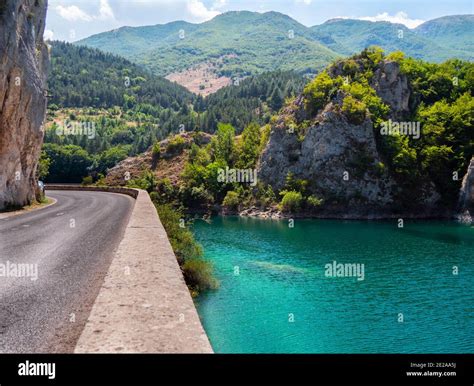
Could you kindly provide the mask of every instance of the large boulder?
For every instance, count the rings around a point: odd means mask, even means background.
[[[8,206],[22,206],[30,203],[35,198],[36,186],[36,171],[43,140],[43,126],[46,110],[46,77],[48,58],[48,51],[43,39],[47,6],[47,0],[0,0],[0,210]]]

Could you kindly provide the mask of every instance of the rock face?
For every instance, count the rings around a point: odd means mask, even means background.
[[[401,73],[399,64],[393,61],[382,61],[377,69],[371,82],[371,86],[375,89],[378,95],[391,109],[391,119],[403,119],[410,111],[409,104],[411,92],[407,76]]]
[[[298,98],[294,105],[283,110],[277,122],[272,127],[269,141],[259,161],[258,176],[261,181],[271,185],[276,190],[281,190],[285,184],[285,177],[291,172],[295,178],[308,181],[310,193],[324,199],[325,203],[320,212],[322,217],[367,218],[393,217],[401,214],[406,215],[397,205],[397,183],[390,175],[377,149],[376,138],[372,121],[368,117],[360,124],[353,124],[341,110],[344,93],[340,90],[328,105],[313,118],[309,117],[305,112],[303,97]],[[392,110],[391,118],[403,117],[409,110],[410,89],[407,78],[400,72],[399,65],[395,62],[386,61],[380,63],[374,73],[371,85],[380,97]],[[434,206],[439,197],[428,188],[423,193],[423,201],[426,205],[411,217],[427,216],[431,206]],[[288,122],[295,119],[299,121],[310,121],[309,126],[303,134],[291,132]],[[332,78],[341,74],[337,64],[328,71]]]
[[[467,223],[474,223],[474,156],[470,162],[467,172],[463,180],[462,187],[460,192],[459,205],[459,213],[458,217],[460,221]]]
[[[294,134],[288,133],[288,128],[282,125],[273,128],[268,145],[262,155],[258,175],[260,179],[271,184],[277,191],[284,187],[286,177],[290,172],[297,178],[309,181],[311,191],[318,196],[332,201],[327,209],[331,215],[343,214],[349,217],[377,217],[384,206],[389,205],[393,199],[391,195],[395,182],[381,169],[375,168],[381,161],[377,151],[372,123],[368,118],[360,125],[352,125],[345,116],[334,110],[334,106],[330,105],[318,116],[318,120],[309,128],[302,141]]]
[[[409,104],[410,100],[411,92],[407,76],[401,73],[399,64],[394,61],[386,60],[380,62],[377,68],[374,72],[374,75],[370,82],[370,86],[375,89],[378,95],[391,109],[391,119],[400,119],[410,112]],[[343,63],[337,63],[329,69],[330,76],[334,77],[343,75]]]
[[[20,206],[28,204],[35,198],[36,182],[35,174],[43,139],[43,125],[46,109],[46,74],[48,59],[48,50],[43,41],[47,4],[47,0],[0,0],[0,210],[8,206]]]

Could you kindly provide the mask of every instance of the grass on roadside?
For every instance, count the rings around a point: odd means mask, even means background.
[[[45,196],[40,200],[39,201],[35,201],[31,204],[26,206],[8,206],[4,209],[0,211],[0,213],[7,213],[22,212],[26,212],[42,208],[51,204],[55,201],[54,200]]]
[[[202,247],[198,244],[190,230],[185,227],[184,216],[181,211],[168,204],[159,204],[155,202],[156,207],[162,223],[166,231],[171,244],[183,272],[184,277],[193,297],[204,291],[211,289],[217,289],[218,283],[213,274],[213,268],[211,263],[203,258]]]

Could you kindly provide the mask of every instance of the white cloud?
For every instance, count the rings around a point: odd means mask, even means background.
[[[46,29],[43,36],[44,40],[53,40],[54,35],[53,31],[52,31],[48,29]]]
[[[109,0],[100,0],[100,4],[99,11],[98,15],[91,15],[84,11],[76,5],[71,5],[66,7],[61,5],[55,7],[56,12],[63,18],[67,20],[72,22],[77,21],[81,21],[90,22],[94,20],[111,20],[115,19],[113,11],[108,1]]]
[[[371,21],[375,22],[378,21],[389,21],[387,22],[402,24],[409,28],[415,28],[426,21],[419,19],[410,19],[406,13],[401,11],[393,15],[388,14],[388,12],[384,12],[374,16],[360,17],[356,19]]]
[[[109,3],[108,4],[108,0],[100,0],[99,19],[105,20],[110,19],[114,19],[115,17],[112,9]]]
[[[67,7],[61,6],[63,5],[58,5],[55,9],[61,17],[69,21],[92,21],[93,19],[92,17],[78,7],[74,5],[72,5]]]
[[[220,14],[220,12],[215,10],[207,9],[205,5],[201,1],[197,0],[188,0],[186,6],[187,9],[191,16],[198,21],[207,21]]]
[[[295,0],[295,3],[299,4],[303,3],[301,4],[310,5],[312,2],[312,0]]]
[[[176,14],[176,19],[182,19],[195,22],[201,22],[209,20],[221,13],[221,9],[226,7],[228,4],[228,0],[215,0],[207,7],[205,3],[201,0],[125,0],[128,2],[133,4],[137,7],[160,7],[162,13],[169,13]],[[182,10],[184,7],[184,13]]]

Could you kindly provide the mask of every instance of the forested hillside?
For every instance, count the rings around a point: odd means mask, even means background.
[[[472,51],[470,47],[472,40],[472,31],[474,27],[474,19],[470,14],[461,16],[451,16],[427,22],[414,29],[410,29],[403,25],[386,22],[374,22],[361,20],[341,19],[335,19],[311,28],[314,38],[324,43],[333,50],[343,55],[351,55],[371,46],[379,46],[387,52],[402,51],[408,56],[434,62],[441,62],[451,58],[472,59]]]
[[[119,56],[103,52],[99,50],[56,41],[51,43],[51,71],[49,80],[50,98],[50,104],[65,107],[86,107],[107,108],[111,107],[137,104],[147,104],[152,105],[156,108],[179,110],[184,106],[192,103],[194,96],[184,88],[163,78],[154,76],[143,68]]]
[[[218,63],[216,70],[218,76],[234,78],[276,70],[293,70],[303,73],[319,71],[337,57],[354,54],[372,45],[380,46],[388,52],[401,50],[409,56],[435,62],[441,62],[450,58],[472,59],[472,32],[474,25],[473,15],[450,16],[426,22],[414,30],[400,24],[344,19],[335,19],[313,27],[306,27],[286,15],[276,12],[259,13],[243,11],[222,14],[207,22],[200,24],[180,22],[144,27],[126,27],[92,36],[76,43],[122,55],[151,69],[154,73],[164,76],[184,70],[203,63]]]
[[[224,13],[207,22],[200,24],[181,23],[177,29],[177,23],[135,28],[128,27],[92,36],[77,43],[122,55],[149,68],[155,73],[163,76],[186,69],[199,63],[213,61],[224,56],[224,61],[218,70],[219,74],[234,77],[239,77],[277,70],[292,70],[303,72],[319,70],[339,55],[313,38],[308,28],[285,15],[275,12],[269,12],[263,14],[245,11]]]
[[[428,21],[417,27],[414,31],[419,35],[435,41],[444,47],[450,47],[455,50],[462,51],[464,58],[472,60],[474,51],[473,27],[474,21],[474,15],[456,15],[452,16],[447,16]]]
[[[206,98],[191,93],[182,87],[165,79],[151,74],[139,66],[123,58],[94,49],[52,41],[51,58],[52,66],[49,82],[50,103],[44,149],[51,160],[49,181],[80,181],[85,175],[103,173],[124,158],[138,154],[146,150],[157,141],[163,139],[170,133],[199,130],[214,133],[219,122],[230,123],[240,132],[252,121],[262,125],[269,121],[271,115],[281,107],[286,97],[299,93],[305,84],[304,79],[295,73],[278,71],[244,79]],[[80,129],[93,131],[80,134]]]
[[[350,58],[335,62],[308,84],[299,97],[288,99],[279,113],[274,115],[268,125],[249,124],[240,137],[232,125],[220,124],[215,137],[204,142],[196,135],[192,140],[176,136],[156,146],[154,151],[141,158],[141,166],[148,168],[141,173],[135,169],[131,184],[153,191],[155,199],[163,203],[172,203],[195,210],[249,211],[269,216],[280,211],[287,214],[328,217],[371,218],[398,216],[422,217],[453,215],[462,179],[474,154],[474,98],[474,67],[471,62],[451,60],[441,64],[434,64],[407,57],[400,51],[385,55],[380,48],[372,48]],[[218,182],[219,170],[253,170],[256,174],[255,184],[232,181]],[[116,183],[127,184],[120,177],[138,161],[131,158],[113,170],[109,177]],[[394,131],[383,129],[392,124],[398,125]],[[179,163],[181,167],[172,171],[172,165]]]
[[[226,87],[209,96],[205,99],[199,96],[196,101],[195,110],[205,112],[202,124],[197,126],[202,130],[211,133],[215,132],[219,122],[230,123],[236,128],[239,134],[251,121],[262,125],[268,122],[272,114],[282,107],[287,97],[298,95],[308,80],[294,72],[288,71],[276,71],[245,79],[237,85]]]

